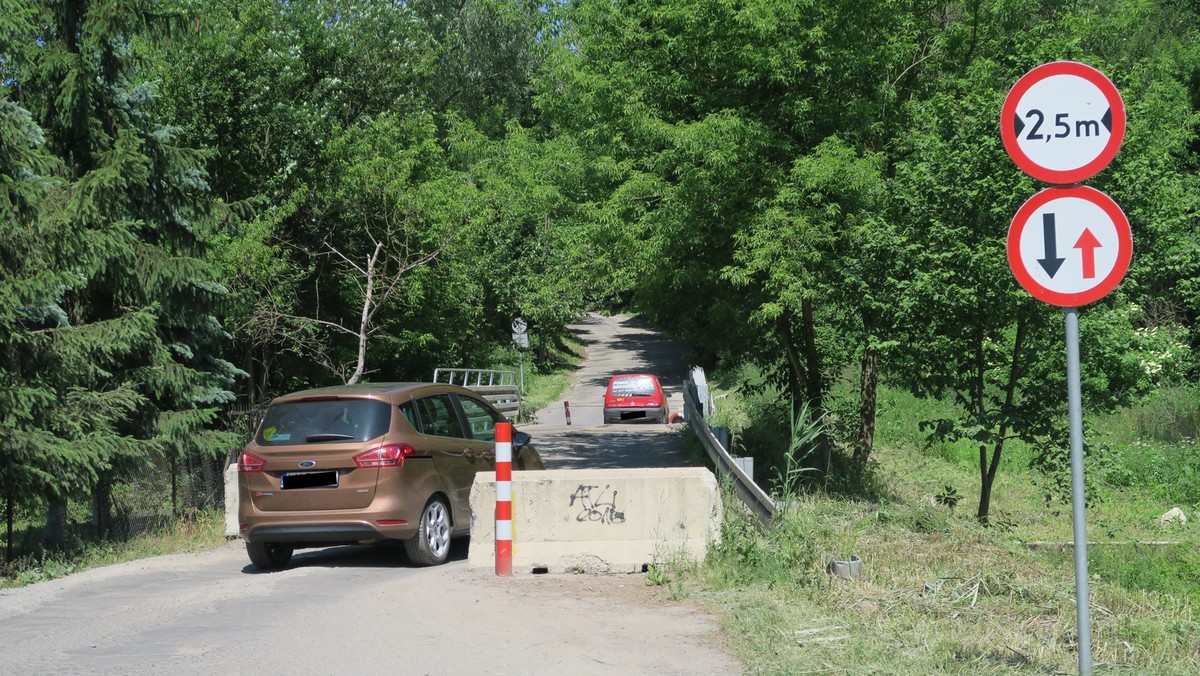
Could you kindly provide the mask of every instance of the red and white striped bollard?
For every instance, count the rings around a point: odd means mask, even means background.
[[[511,576],[512,570],[512,423],[503,422],[496,425],[495,434],[496,443],[495,456],[496,491],[495,529],[495,568],[497,576]]]
[[[564,408],[566,424],[567,426],[571,426],[571,416],[569,406],[569,401],[564,401]]]

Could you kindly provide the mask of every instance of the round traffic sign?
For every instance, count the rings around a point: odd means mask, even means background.
[[[1048,188],[1034,195],[1018,211],[1008,231],[1007,252],[1010,266],[1020,285],[1039,300],[1062,307],[1076,307],[1095,302],[1111,291],[1124,277],[1132,257],[1132,237],[1128,220],[1116,202],[1100,191],[1085,186]]]
[[[1103,73],[1087,65],[1075,62],[1061,61],[1042,65],[1028,72],[1011,89],[1004,102],[1001,115],[1001,135],[1006,151],[1019,167],[1034,178],[1056,184],[1076,183],[1093,176],[1106,167],[1117,154],[1124,136],[1126,124],[1124,104],[1115,86]]]

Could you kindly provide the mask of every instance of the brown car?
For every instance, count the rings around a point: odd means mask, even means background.
[[[253,440],[243,449],[238,465],[240,531],[252,564],[263,569],[280,568],[288,564],[295,548],[402,541],[412,563],[437,566],[447,559],[451,537],[468,532],[470,524],[469,494],[476,472],[494,470],[495,424],[507,419],[476,393],[459,386],[429,383],[389,383],[341,386],[309,390],[283,396],[272,401]],[[545,469],[527,434],[513,431],[513,469]]]

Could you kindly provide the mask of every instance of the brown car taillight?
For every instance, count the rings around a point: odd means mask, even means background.
[[[259,473],[263,471],[265,464],[265,460],[249,452],[243,451],[239,458],[238,465],[238,471],[241,473]]]
[[[413,454],[414,450],[409,444],[382,446],[356,455],[353,459],[358,468],[363,468],[401,467],[405,457]]]

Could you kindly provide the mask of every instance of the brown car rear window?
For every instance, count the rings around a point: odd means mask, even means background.
[[[270,405],[257,434],[257,441],[260,445],[279,446],[319,443],[332,443],[369,440],[384,435],[390,427],[391,407],[386,402],[359,398],[339,398],[308,401],[297,401]]]

